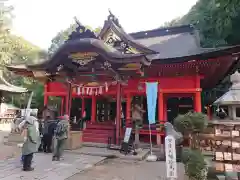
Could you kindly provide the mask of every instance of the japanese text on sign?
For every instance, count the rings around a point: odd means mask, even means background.
[[[168,135],[165,139],[165,144],[166,160],[166,166],[167,174],[167,178],[177,178],[177,169],[176,156],[176,152],[175,139],[172,135]]]

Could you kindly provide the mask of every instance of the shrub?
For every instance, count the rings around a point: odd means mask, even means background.
[[[198,148],[199,144],[199,140],[198,135],[199,132],[203,132],[206,127],[207,127],[208,123],[208,119],[206,115],[202,113],[190,112],[183,115],[178,115],[174,120],[174,126],[176,129],[176,130],[180,132],[184,135],[189,137],[189,145],[193,148]]]
[[[208,117],[204,114],[202,113],[190,112],[183,115],[178,115],[174,120],[174,127],[175,127],[177,131],[181,132],[183,134],[191,133],[196,132],[201,132],[207,127],[208,123]]]
[[[186,174],[189,178],[189,180],[203,180],[207,178],[207,165],[202,154],[199,150],[194,150],[188,149],[184,151],[183,152],[182,157],[183,157],[182,159],[185,166],[185,172]]]
[[[198,150],[199,146],[199,140],[198,135],[199,133],[204,131],[208,124],[208,119],[206,115],[202,113],[190,112],[188,113],[183,115],[179,115],[175,118],[174,123],[176,130],[180,132],[184,135],[189,137],[189,144],[190,148],[184,149],[183,148],[182,155],[182,162],[184,163],[185,167],[185,172],[186,174],[189,178],[189,180],[206,180],[207,176],[207,165],[202,154],[200,150]]]

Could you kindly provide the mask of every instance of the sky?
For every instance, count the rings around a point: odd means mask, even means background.
[[[32,43],[42,48],[46,49],[51,45],[51,40],[58,32],[67,28],[74,21],[73,19],[75,15],[81,23],[92,27],[93,28],[102,27],[108,15],[108,8],[118,18],[120,23],[127,33],[154,29],[175,18],[180,17],[187,13],[190,9],[198,0],[9,0],[14,7],[14,12],[15,17],[13,23],[13,31],[14,33],[23,37]]]

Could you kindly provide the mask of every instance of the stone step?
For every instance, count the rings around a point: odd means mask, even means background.
[[[108,138],[103,138],[99,137],[101,138],[95,137],[83,137],[83,142],[91,142],[100,143],[107,144],[108,142]]]
[[[84,132],[83,135],[85,137],[93,137],[104,138],[113,137],[114,135],[109,133],[107,134],[97,134],[90,132]]]

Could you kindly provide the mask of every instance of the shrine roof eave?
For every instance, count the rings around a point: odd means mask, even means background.
[[[6,81],[4,77],[3,78],[3,73],[4,72],[0,71],[0,91],[15,93],[25,93],[29,91],[25,88],[21,87],[20,87],[13,85]]]
[[[197,50],[194,52],[189,53],[188,55],[184,55],[179,57],[162,57],[161,54],[151,55],[147,55],[147,58],[151,60],[152,62],[152,64],[165,64],[178,63],[187,62],[193,60],[205,60],[212,59],[224,56],[232,55],[236,55],[240,53],[240,45],[235,45],[237,46],[233,46],[218,48],[213,48],[209,49],[201,48]]]
[[[39,64],[27,65],[27,69],[32,70],[36,69],[40,70],[47,69],[50,67],[57,65],[59,61],[66,59],[68,55],[72,53],[87,52],[95,52],[101,56],[106,60],[107,60],[112,63],[126,64],[127,63],[141,63],[148,66],[151,64],[151,61],[147,59],[145,55],[143,54],[124,54],[120,52],[114,48],[107,45],[101,40],[96,39],[92,38],[85,38],[83,39],[79,39],[71,40],[62,45],[54,54],[51,58]]]
[[[18,88],[11,87],[1,84],[0,85],[0,91],[2,91],[12,93],[26,93],[29,91],[24,88],[16,87]]]

